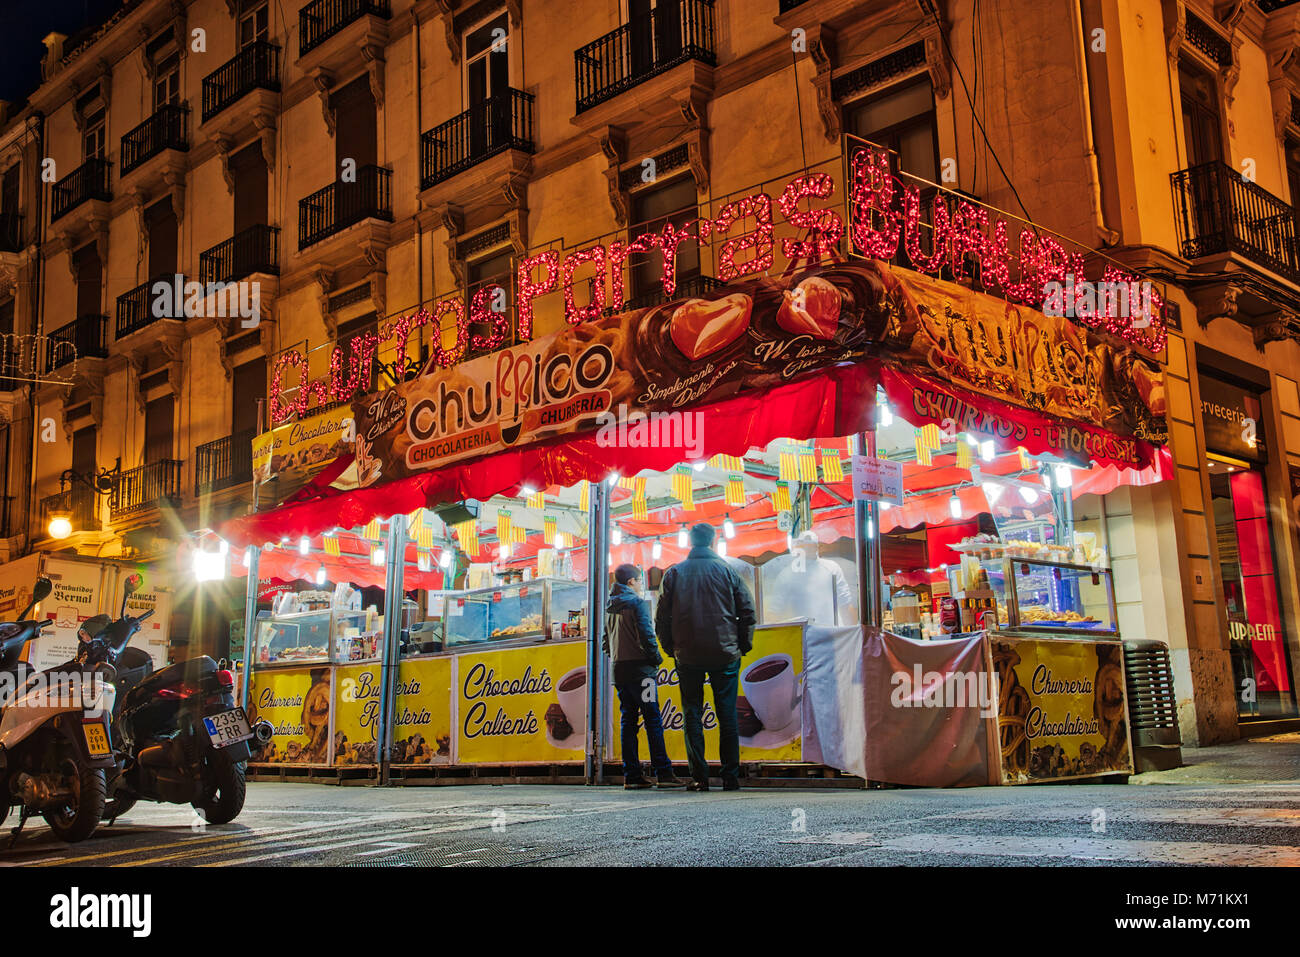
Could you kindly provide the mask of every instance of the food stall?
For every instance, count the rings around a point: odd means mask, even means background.
[[[581,281],[592,300],[578,302],[573,272],[584,263],[604,270],[618,243],[569,254],[548,250],[519,263],[514,310],[520,343],[460,362],[473,327],[494,327],[491,317],[455,297],[396,320],[380,332],[397,357],[391,386],[352,398],[355,445],[290,502],[224,524],[214,533],[241,549],[251,595],[258,580],[317,581],[318,598],[256,616],[250,599],[250,707],[277,727],[272,761],[390,766],[584,764],[590,781],[617,755],[607,666],[598,650],[610,570],[624,561],[643,567],[652,605],[664,570],[685,556],[688,525],[707,520],[719,531],[718,549],[752,588],[760,611],[754,651],[742,667],[739,708],[744,761],[802,762],[811,649],[820,631],[893,630],[903,658],[976,642],[975,668],[1001,689],[990,751],[990,779],[1013,783],[1129,769],[1115,599],[1101,535],[1074,520],[1075,500],[1169,478],[1158,347],[1007,301],[938,276],[889,264],[881,217],[889,202],[870,151],[850,164],[847,217],[810,218],[797,201],[834,192],[830,177],[797,176],[782,194],[780,232],[773,232],[771,203],[728,198],[710,221],[715,231],[752,216],[756,230],[714,252],[722,284],[702,298],[677,296],[668,272],[662,303],[626,309],[621,282]],[[684,760],[675,670],[666,661],[658,680],[670,755]],[[1061,262],[1021,250],[1020,295],[1061,272]],[[304,379],[290,403],[277,360],[272,410],[305,418],[312,389]],[[532,336],[533,319],[562,300],[564,323],[547,335]],[[918,757],[932,744],[921,731],[904,749]],[[791,260],[779,274],[772,265],[772,246],[779,244]],[[835,256],[847,224],[855,260]],[[420,368],[406,375],[417,341],[425,343]],[[351,596],[364,588],[384,589],[374,603]],[[1077,727],[1084,698],[1096,714]],[[1071,676],[1040,681],[1039,668]],[[1053,720],[1059,702],[1076,714]]]

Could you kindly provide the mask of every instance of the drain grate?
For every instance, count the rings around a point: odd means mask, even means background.
[[[381,855],[345,864],[354,867],[384,867],[405,866],[428,867],[498,867],[534,864],[546,860],[573,855],[574,851],[560,851],[537,847],[521,847],[480,839],[473,840],[451,841],[439,845],[400,851],[387,855]]]

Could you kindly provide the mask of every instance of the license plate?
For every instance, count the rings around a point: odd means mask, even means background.
[[[205,717],[203,720],[213,746],[219,748],[250,739],[253,735],[243,708],[235,708],[228,711]]]
[[[98,723],[83,724],[83,733],[89,753],[96,757],[106,756],[111,753],[108,736],[105,727]]]

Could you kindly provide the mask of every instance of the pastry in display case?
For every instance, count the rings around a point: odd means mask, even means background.
[[[586,604],[586,584],[561,579],[535,579],[530,581],[473,590],[447,597],[444,621],[446,647],[475,643],[514,639],[551,637],[553,632],[552,622],[568,623],[575,614],[581,614]]]
[[[968,605],[978,617],[981,611],[992,611],[996,616],[996,628],[1009,631],[1082,633],[1112,635],[1117,633],[1113,586],[1110,570],[1091,566],[1016,557],[980,559],[967,554],[961,563],[948,567],[950,592],[962,607],[964,616]]]
[[[332,615],[330,610],[289,613],[258,620],[256,660],[259,664],[309,662],[326,661],[329,655]]]

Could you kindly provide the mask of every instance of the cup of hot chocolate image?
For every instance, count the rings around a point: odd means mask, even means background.
[[[562,676],[556,684],[556,691],[559,704],[569,725],[575,734],[581,734],[585,732],[587,701],[587,670],[585,665],[571,670]]]
[[[795,715],[797,681],[791,656],[782,652],[765,656],[752,663],[742,671],[743,693],[766,730],[777,731],[787,727]]]

